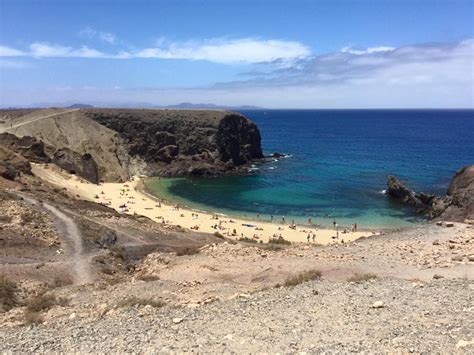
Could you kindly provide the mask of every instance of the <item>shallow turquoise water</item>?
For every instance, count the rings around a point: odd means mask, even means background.
[[[335,217],[340,224],[358,223],[360,227],[397,227],[408,226],[422,221],[413,211],[389,200],[382,192],[385,188],[387,174],[396,174],[416,190],[441,194],[445,192],[453,173],[462,166],[474,163],[474,114],[472,110],[271,110],[242,112],[257,123],[262,135],[262,146],[265,154],[276,151],[290,154],[288,158],[258,166],[258,170],[251,176],[211,178],[161,179],[152,179],[147,182],[147,189],[151,192],[194,208],[253,218],[259,213],[262,218],[279,220],[283,215],[288,222],[292,219],[303,223],[310,215],[317,224],[329,225]]]

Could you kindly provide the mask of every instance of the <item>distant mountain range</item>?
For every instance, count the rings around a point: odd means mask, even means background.
[[[8,109],[21,108],[34,108],[57,107],[85,109],[86,108],[139,108],[150,109],[154,108],[169,109],[213,109],[236,110],[254,110],[263,109],[262,107],[247,105],[237,106],[219,105],[211,103],[191,103],[187,102],[171,105],[159,105],[143,102],[111,104],[96,102],[90,104],[78,103],[69,104],[61,103],[36,103],[31,105],[20,107],[8,107]]]

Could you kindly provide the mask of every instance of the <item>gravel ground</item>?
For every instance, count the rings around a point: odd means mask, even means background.
[[[160,309],[144,306],[115,310],[95,319],[78,319],[73,313],[69,319],[35,326],[5,328],[0,330],[0,352],[140,352],[233,352],[237,353],[256,352],[363,352],[376,353],[389,351],[423,353],[474,353],[474,282],[464,279],[440,279],[426,283],[387,278],[360,283],[322,281],[311,281],[292,288],[275,288],[253,294],[242,294],[234,300],[215,302],[196,309],[164,307]]]

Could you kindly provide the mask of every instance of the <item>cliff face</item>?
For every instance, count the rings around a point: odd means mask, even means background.
[[[149,175],[175,176],[192,175],[217,175],[237,173],[242,172],[245,165],[257,159],[263,158],[260,141],[260,134],[256,124],[240,114],[221,111],[175,110],[129,110],[96,109],[84,111],[84,115],[98,123],[118,133],[130,157],[137,157],[146,164],[145,173]]]
[[[168,176],[202,175],[211,176],[246,172],[247,164],[263,158],[260,142],[260,134],[256,124],[240,114],[230,112],[213,110],[150,110],[128,109],[47,109],[32,111],[23,114],[5,116],[8,122],[0,124],[0,131],[8,132],[27,140],[34,136],[41,146],[32,147],[40,150],[44,147],[47,151],[47,159],[67,170],[72,171],[91,181],[124,181],[136,174]]]

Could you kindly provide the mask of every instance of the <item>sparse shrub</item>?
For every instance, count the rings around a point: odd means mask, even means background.
[[[186,232],[186,229],[179,225],[175,225],[173,229],[177,232],[181,232],[182,233]]]
[[[108,249],[113,257],[118,258],[122,260],[126,260],[127,258],[127,256],[125,250],[122,246],[115,245],[111,245]]]
[[[148,298],[141,298],[134,296],[130,296],[120,301],[117,305],[117,307],[123,308],[128,307],[133,307],[138,305],[140,306],[144,306],[149,305],[156,308],[160,308],[166,305],[165,301],[159,300],[155,300]]]
[[[287,240],[282,237],[277,237],[279,238],[273,238],[269,240],[269,243],[272,244],[278,244],[287,245],[291,245],[291,242]]]
[[[197,247],[184,247],[179,249],[178,249],[176,253],[177,256],[192,255],[198,254],[199,252],[199,248]]]
[[[365,273],[359,274],[361,273],[357,273],[347,279],[348,282],[362,283],[363,282],[369,281],[369,280],[377,278],[377,275],[376,275],[372,273]]]
[[[137,276],[137,279],[147,282],[150,282],[160,280],[159,276],[153,275],[141,275]]]
[[[257,240],[250,238],[246,237],[243,237],[236,239],[241,242],[253,243],[257,243]]]
[[[58,305],[61,306],[65,306],[68,304],[68,300],[65,298],[58,298],[53,295],[49,294],[42,294],[32,298],[28,301],[26,306],[27,311],[32,312],[38,312],[49,309],[54,306]]]
[[[317,269],[314,269],[302,272],[290,277],[285,281],[284,286],[288,287],[295,286],[302,283],[313,280],[320,279],[322,275],[321,271]]]
[[[6,224],[11,223],[12,219],[12,217],[10,216],[2,215],[4,216],[0,216],[0,223],[2,224]]]
[[[261,247],[262,249],[270,251],[280,251],[284,249],[285,248],[280,245],[272,244],[263,244]]]
[[[68,275],[59,275],[61,276],[56,276],[53,280],[49,285],[52,288],[57,288],[66,286],[74,284],[72,278]]]
[[[100,271],[104,274],[108,275],[112,275],[115,274],[115,270],[111,267],[108,265],[101,265]]]
[[[220,232],[216,231],[214,234],[214,236],[221,239],[225,239],[225,238]]]
[[[24,313],[24,320],[27,325],[39,324],[43,323],[43,317],[40,312],[29,311],[27,308]]]
[[[15,307],[18,303],[17,294],[18,288],[15,282],[12,281],[3,276],[0,276],[0,308],[5,311],[7,311]]]
[[[21,219],[21,224],[24,224],[33,222],[35,219],[34,215],[30,212],[26,212],[25,214],[22,214]]]

